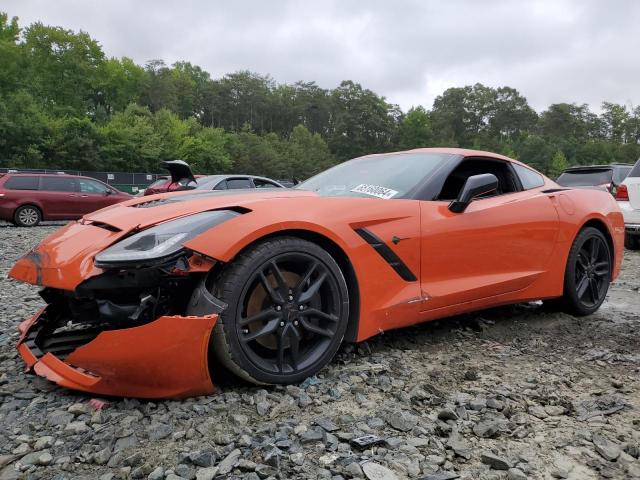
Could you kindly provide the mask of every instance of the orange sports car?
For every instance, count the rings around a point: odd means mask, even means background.
[[[541,299],[554,299],[575,316],[596,312],[621,268],[625,224],[616,202],[608,192],[582,188],[563,188],[526,165],[503,156],[479,151],[441,148],[372,155],[348,161],[315,176],[294,189],[173,192],[130,200],[88,215],[52,234],[16,263],[9,276],[43,287],[41,294],[47,306],[20,325],[19,351],[29,370],[69,388],[100,394],[151,398],[205,395],[215,390],[211,373],[219,365],[256,384],[284,384],[302,381],[330,362],[342,342],[359,342],[386,330],[494,306]]]

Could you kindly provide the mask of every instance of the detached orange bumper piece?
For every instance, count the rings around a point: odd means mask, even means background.
[[[209,337],[219,315],[195,316],[163,316],[149,323],[129,328],[107,330],[100,333],[94,339],[71,352],[64,360],[49,352],[43,353],[28,333],[37,326],[39,317],[47,310],[43,310],[31,319],[20,325],[22,337],[18,345],[18,351],[27,365],[27,369],[64,387],[101,395],[146,398],[179,398],[211,394],[214,390],[208,367],[208,353]]]

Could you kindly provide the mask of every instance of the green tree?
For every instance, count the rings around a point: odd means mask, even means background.
[[[93,99],[99,81],[100,67],[104,59],[101,46],[86,33],[81,31],[77,33],[57,27],[50,27],[38,22],[31,25],[26,29],[24,37],[24,49],[26,66],[24,80],[32,94],[46,105],[48,110],[55,114],[68,114],[81,116],[94,109]]]
[[[427,111],[421,105],[410,109],[401,121],[398,127],[397,142],[398,149],[408,149],[424,147],[428,147],[433,145],[433,133],[431,127],[431,122]]]
[[[97,110],[103,108],[105,116],[109,116],[116,112],[124,110],[128,104],[138,102],[141,96],[144,87],[147,82],[146,73],[144,69],[136,64],[129,58],[123,57],[122,59],[112,58],[106,60],[100,64],[97,86],[94,95],[94,101]]]
[[[278,178],[290,178],[305,179],[330,167],[336,164],[335,157],[332,155],[326,142],[318,133],[312,134],[304,125],[297,125],[293,130],[287,142],[287,162],[277,173]]]
[[[21,74],[24,69],[24,53],[18,44],[19,37],[21,30],[18,25],[18,21],[17,17],[12,17],[10,21],[6,13],[0,12],[0,92],[6,94],[14,91],[19,88],[22,81]]]
[[[195,132],[195,127],[192,122],[184,121],[179,118],[177,114],[165,108],[153,113],[152,120],[152,125],[154,133],[159,139],[157,147],[159,151],[158,156],[158,160],[170,160],[180,158],[180,150],[185,138]],[[197,128],[201,127],[196,122]]]
[[[603,102],[602,107],[602,112],[601,117],[605,135],[610,141],[618,143],[625,143],[629,141],[629,124],[631,121],[631,116],[626,107],[625,106],[608,102]]]
[[[104,167],[100,158],[100,149],[101,137],[94,123],[87,118],[63,117],[54,119],[49,122],[50,133],[42,147],[47,168],[53,168],[83,170],[98,170]]]
[[[8,167],[38,168],[44,166],[42,149],[50,133],[49,120],[32,96],[23,90],[4,96],[0,95],[0,165]]]
[[[543,172],[547,171],[552,157],[557,148],[547,142],[547,140],[541,136],[537,135],[529,135],[513,145],[516,153],[516,158]]]
[[[227,135],[222,128],[203,127],[194,135],[188,136],[184,138],[179,149],[179,157],[189,163],[197,173],[216,174],[230,172],[232,165],[231,157],[226,149],[227,139]]]
[[[171,71],[162,60],[155,59],[148,62],[145,67],[145,83],[142,90],[140,102],[143,106],[147,106],[151,112],[155,112],[163,108],[174,110],[175,112],[177,103],[176,93],[176,89]]]
[[[132,104],[122,112],[117,113],[103,126],[99,127],[99,131],[104,140],[100,149],[101,156],[110,169],[122,171],[156,171],[158,167],[158,161],[161,151],[161,138],[155,130],[152,114],[148,108]]]
[[[331,92],[332,110],[330,129],[328,140],[331,149],[338,159],[342,160],[376,152],[387,151],[392,148],[392,142],[400,115],[399,109],[394,105],[388,104],[385,99],[358,84],[351,81],[343,81],[339,86]]]
[[[565,169],[569,167],[568,162],[564,154],[561,150],[557,150],[551,159],[548,169],[547,173],[550,177],[554,179],[558,177]]]

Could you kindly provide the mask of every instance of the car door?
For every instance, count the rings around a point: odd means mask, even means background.
[[[77,186],[77,181],[75,177],[71,177],[64,175],[52,176],[42,176],[40,183],[39,194],[47,212],[47,218],[58,219],[72,219],[80,216],[77,212],[78,197]]]
[[[112,193],[111,189],[107,186],[98,181],[86,178],[78,178],[79,192],[79,199],[77,203],[77,214],[80,216],[100,209],[110,205],[113,203],[110,197]]]
[[[542,192],[544,186],[540,185],[525,190],[520,180],[515,187],[496,195],[473,200],[463,212],[455,213],[449,210],[449,200],[421,201],[421,281],[423,296],[422,310],[427,311],[500,295],[519,290],[528,286],[547,269],[558,235],[558,216],[550,197]],[[512,166],[506,165],[514,178],[518,178]],[[543,179],[537,172],[529,171]],[[490,169],[485,173],[494,173]]]

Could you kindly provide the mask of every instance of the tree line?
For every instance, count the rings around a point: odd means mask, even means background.
[[[183,60],[167,66],[162,60],[153,60],[142,66],[127,58],[108,58],[97,41],[88,34],[37,23],[21,28],[16,17],[0,14],[0,165],[14,167],[130,171],[157,171],[161,160],[181,158],[193,165],[195,172],[210,173],[240,172],[282,178],[304,178],[344,160],[370,153],[434,146],[449,146],[491,150],[523,161],[553,176],[569,165],[635,161],[640,155],[640,108],[604,102],[598,115],[584,105],[557,103],[538,114],[518,91],[509,87],[492,88],[481,84],[448,89],[434,100],[431,110],[419,105],[405,112],[379,95],[348,79],[333,89],[320,88],[315,82],[277,83],[271,77],[244,70],[214,78],[203,69]]]

